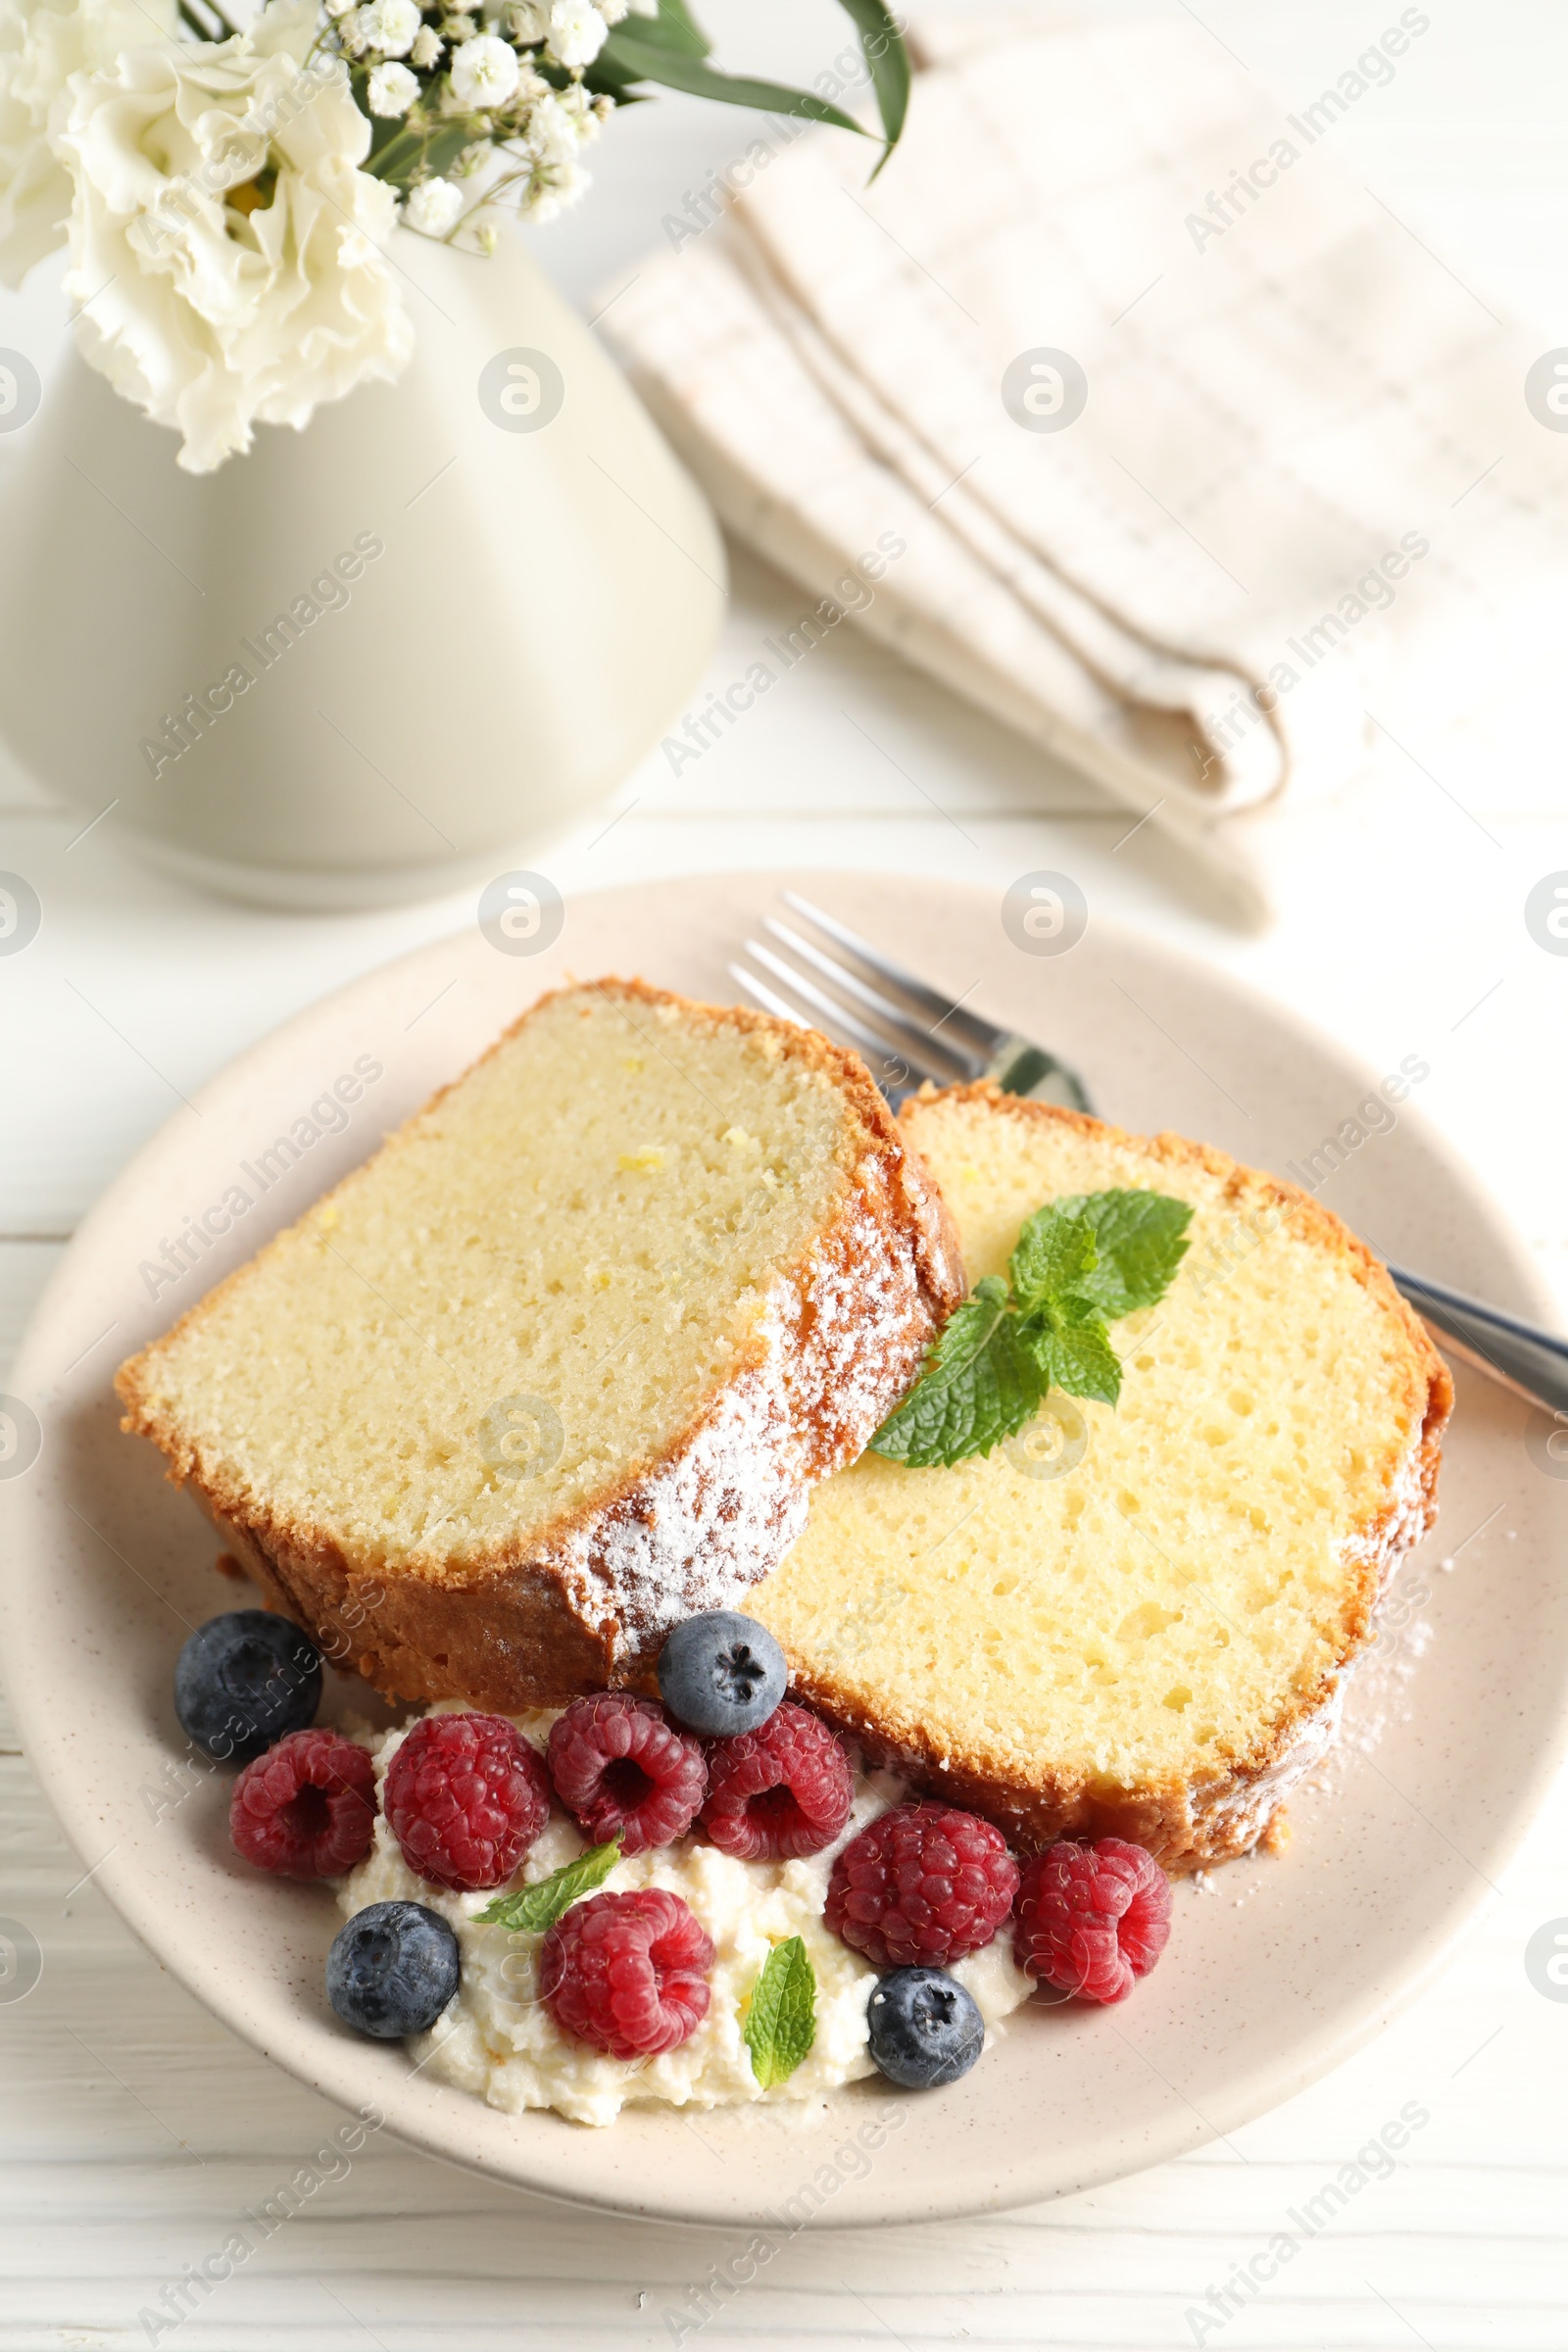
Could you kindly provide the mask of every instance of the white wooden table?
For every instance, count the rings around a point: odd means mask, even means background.
[[[1447,1975],[1357,2060],[1228,2143],[1102,2191],[991,2221],[853,2235],[804,2232],[704,2335],[710,2343],[1116,2346],[1559,2348],[1568,2343],[1567,2006],[1541,1997],[1522,1967],[1528,1935],[1568,1908],[1568,1792],[1561,1792]],[[726,2235],[572,2215],[377,2141],[179,2328],[153,2334],[141,2309],[318,2149],[336,2116],[231,2038],[136,1946],[63,1845],[13,1740],[0,1724],[0,1914],[27,1923],[45,1952],[37,1988],[0,2014],[0,2352],[71,2346],[330,2347],[654,2346],[673,2340],[663,2314],[731,2245]],[[564,890],[728,865],[821,864],[957,874],[997,885],[1039,866],[1068,866],[1102,911],[1152,926],[1301,1006],[1382,1069],[1416,1048],[1434,1062],[1422,1106],[1480,1166],[1568,1298],[1562,1065],[1568,964],[1532,949],[1519,920],[1525,889],[1568,860],[1561,746],[1545,743],[1534,772],[1499,778],[1486,814],[1492,847],[1435,800],[1398,872],[1348,873],[1331,899],[1257,941],[1212,930],[1169,889],[1148,833],[1117,852],[1126,818],[845,631],[676,784],[656,754],[604,813],[547,854]],[[466,900],[379,914],[288,918],[213,903],[150,874],[51,802],[45,781],[0,772],[0,866],[26,874],[47,911],[33,947],[0,966],[0,1367],[75,1221],[176,1099],[275,1022],[353,974],[473,917]],[[1549,0],[1494,0],[1486,14],[1439,8],[1418,55],[1343,128],[1346,158],[1462,271],[1541,318],[1544,344],[1568,342],[1568,25]],[[591,203],[540,249],[580,299],[658,235],[659,217],[742,143],[743,119],[674,100],[632,116],[600,150]],[[1205,0],[1203,22],[1287,94],[1316,93],[1398,14],[1391,5]],[[1209,2332],[1188,2316],[1411,2099],[1432,2118],[1388,2179],[1370,2183],[1252,2305]],[[752,64],[809,76],[844,41],[826,0],[718,0],[709,19]],[[742,558],[714,680],[736,674],[746,648],[796,616],[799,593]],[[0,339],[49,314],[38,292],[0,300]],[[877,760],[848,720],[859,719],[893,757]]]

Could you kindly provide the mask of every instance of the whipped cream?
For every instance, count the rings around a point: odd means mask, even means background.
[[[382,1900],[416,1900],[448,1919],[458,1936],[463,1969],[459,1992],[432,2028],[408,2044],[418,2067],[507,2112],[549,2107],[575,2122],[603,2127],[631,2102],[700,2107],[803,2101],[876,2071],[867,2046],[866,2005],[877,1973],[825,1927],[823,1916],[831,1861],[845,1843],[906,1793],[896,1777],[858,1774],[854,1810],[839,1839],[818,1854],[788,1861],[746,1862],[692,1838],[620,1860],[597,1892],[662,1887],[684,1898],[715,1945],[709,2011],[689,2040],[662,2055],[631,2061],[615,2060],[561,2032],[537,1991],[537,1959],[543,1937],[479,1924],[475,1918],[504,1888],[449,1893],[411,1871],[381,1812],[369,1857],[341,1883],[338,1899],[347,1916]],[[802,1936],[816,1978],[815,2037],[811,2050],[788,2081],[765,2091],[756,2082],[742,2033],[743,2011],[775,1942]],[[1034,1989],[1013,1961],[1005,1927],[989,1945],[953,1966],[951,1973],[971,1992],[986,2022],[988,2050],[997,2025]],[[584,1850],[587,1840],[557,1810],[507,1888],[538,1882]],[[541,1753],[559,1710],[533,1710],[510,1718]],[[412,1724],[386,1734],[363,1736],[381,1779]],[[429,1713],[466,1712],[466,1701],[437,1701]]]

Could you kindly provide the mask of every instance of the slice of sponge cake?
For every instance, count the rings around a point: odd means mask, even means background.
[[[1194,1205],[1189,1250],[1164,1299],[1110,1328],[1126,1371],[1118,1407],[1050,1397],[1033,1432],[950,1468],[910,1469],[871,1452],[814,1493],[804,1536],[748,1605],[784,1642],[802,1694],[925,1787],[989,1815],[1030,1847],[1063,1834],[1130,1836],[1177,1870],[1237,1854],[1256,1841],[1286,1790],[1332,1739],[1343,1673],[1366,1641],[1372,1607],[1399,1556],[1432,1520],[1440,1442],[1452,1399],[1447,1371],[1376,1259],[1332,1214],[1297,1189],[1172,1135],[1144,1140],[1084,1116],[974,1087],[911,1101],[903,1131],[934,1174],[958,1227],[970,1281],[1003,1273],[1024,1220],[1051,1198],[1129,1186],[1173,1195]]]
[[[126,1427],[152,1437],[274,1601],[389,1695],[520,1708],[633,1676],[683,1615],[737,1601],[800,1532],[811,1484],[853,1458],[913,1375],[935,1327],[961,1293],[961,1269],[945,1212],[860,1063],[814,1033],[748,1011],[706,1008],[638,985],[605,981],[547,997],[373,1156],[119,1373]]]

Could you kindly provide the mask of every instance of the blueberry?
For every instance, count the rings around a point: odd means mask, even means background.
[[[440,2016],[458,1989],[461,1972],[458,1939],[448,1921],[426,1906],[405,1900],[377,1902],[353,1916],[337,1934],[327,1959],[325,1973],[326,1995],[339,2017],[358,2032],[379,2038],[400,2038],[425,2030]]]
[[[665,1641],[658,1661],[658,1681],[664,1703],[682,1724],[707,1737],[730,1737],[759,1730],[774,1713],[785,1694],[788,1678],[786,1662],[777,1642],[760,1623],[736,1611],[715,1611],[693,1616],[676,1627]]]
[[[985,2028],[979,2011],[969,1992],[945,1971],[912,1965],[883,1975],[873,1990],[867,2007],[871,2057],[884,2076],[906,2088],[929,2088],[951,2083],[969,2072],[982,2052]]]
[[[196,1745],[219,1760],[249,1763],[287,1734],[314,1724],[323,1689],[320,1652],[309,1636],[285,1618],[267,1610],[233,1611],[207,1621],[186,1640],[175,1667],[173,1692],[175,1710],[182,1729]]]

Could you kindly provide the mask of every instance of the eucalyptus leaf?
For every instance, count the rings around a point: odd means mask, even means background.
[[[858,31],[886,140],[884,153],[871,176],[873,180],[888,162],[903,133],[911,84],[910,63],[898,19],[882,0],[839,0]]]
[[[863,135],[862,126],[844,111],[816,95],[765,80],[724,74],[702,60],[628,30],[629,25],[641,26],[645,20],[626,20],[612,29],[595,62],[625,82],[648,81],[704,98],[831,124]]]

